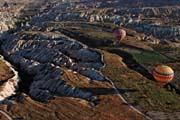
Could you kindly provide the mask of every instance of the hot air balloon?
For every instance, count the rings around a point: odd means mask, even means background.
[[[172,70],[173,69],[168,66],[162,65],[158,66],[157,66],[153,72],[153,77],[154,77],[156,81],[160,82],[167,83],[171,81],[172,81],[172,80],[174,76],[174,71]]]
[[[114,31],[115,43],[118,43],[126,37],[126,31],[122,29],[118,29]]]

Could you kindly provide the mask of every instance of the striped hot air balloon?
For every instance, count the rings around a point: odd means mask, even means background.
[[[162,65],[158,66],[157,66],[153,72],[153,77],[154,77],[156,81],[160,82],[167,83],[171,81],[172,81],[172,80],[174,77],[174,71],[172,70],[173,69],[168,66]]]

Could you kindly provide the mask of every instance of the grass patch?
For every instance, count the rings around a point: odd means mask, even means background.
[[[93,29],[87,28],[82,28],[78,30],[83,33],[88,35],[90,37],[103,40],[104,39],[114,40],[113,34],[109,32],[106,32]]]
[[[100,31],[100,30],[85,28],[81,28],[75,27],[77,28],[72,27],[74,28],[70,27],[66,27],[65,29],[69,31],[74,32],[74,34],[73,38],[74,38],[91,47],[99,48],[100,47],[105,46],[109,46],[113,43],[114,37],[113,39],[112,33]]]
[[[152,46],[154,50],[161,52],[170,51],[179,51],[180,49],[179,47],[172,47],[168,45],[154,45]]]
[[[179,103],[180,97],[180,96],[174,93],[168,91],[162,87],[157,85],[156,84],[154,81],[149,80],[138,73],[132,70],[130,70],[126,67],[122,65],[124,64],[121,62],[120,61],[118,56],[116,55],[105,52],[103,52],[105,60],[107,66],[102,70],[103,74],[104,74],[113,80],[119,89],[135,90],[135,92],[125,92],[123,95],[132,105],[137,106],[138,106],[144,110],[150,110],[161,111],[170,112],[179,111],[180,105],[180,101]]]
[[[133,54],[133,58],[138,62],[145,65],[154,65],[162,63],[165,63],[169,61],[169,59],[162,55],[157,53],[146,51],[144,51],[140,53],[135,53]]]
[[[180,47],[174,47],[167,45],[155,45],[153,46],[154,50],[155,50],[162,54],[167,56],[173,60],[175,61],[179,61],[180,59],[180,53],[179,55],[180,51]]]

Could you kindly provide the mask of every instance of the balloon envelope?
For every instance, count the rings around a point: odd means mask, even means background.
[[[153,72],[153,77],[154,77],[156,81],[160,82],[164,82],[167,83],[171,81],[173,79],[174,75],[174,71],[172,70],[173,69],[168,66],[162,65],[161,66],[157,66]]]
[[[116,40],[123,40],[126,36],[126,31],[122,29],[118,29],[114,31],[114,36]]]

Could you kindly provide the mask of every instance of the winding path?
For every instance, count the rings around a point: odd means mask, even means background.
[[[126,104],[132,109],[138,113],[143,116],[148,120],[154,120],[148,116],[137,109],[126,101],[118,90],[118,89],[114,83],[111,79],[108,79],[108,80],[112,85],[119,97],[123,102],[124,103]]]
[[[114,83],[111,79],[107,78],[107,79],[112,85],[114,89],[118,95],[119,97],[123,102],[124,103],[128,105],[132,110],[143,116],[148,120],[154,120],[148,116],[140,111],[136,108],[130,104],[126,101],[118,90],[118,89]],[[103,68],[107,65],[105,65],[101,68]],[[68,34],[67,36],[69,36]],[[74,39],[76,39],[75,37]],[[78,40],[77,39],[77,41],[78,41]],[[103,58],[103,57],[102,56],[102,58]],[[102,61],[103,61],[103,60],[102,59]]]

